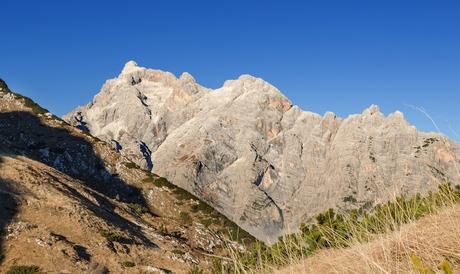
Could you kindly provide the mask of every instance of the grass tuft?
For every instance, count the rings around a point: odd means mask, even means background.
[[[4,274],[28,274],[39,273],[39,267],[34,265],[22,265],[18,266],[11,266],[7,272]]]

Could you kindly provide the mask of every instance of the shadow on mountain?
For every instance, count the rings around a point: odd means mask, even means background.
[[[1,265],[4,257],[3,252],[3,243],[4,239],[7,235],[7,227],[17,213],[18,209],[18,201],[16,198],[16,194],[14,190],[11,182],[0,179],[0,265]],[[0,165],[2,162],[1,157],[0,159]]]
[[[118,227],[125,229],[142,240],[144,244],[156,246],[141,233],[140,228],[114,212],[115,206],[107,197],[126,203],[135,203],[146,207],[146,202],[140,190],[133,186],[126,183],[116,174],[112,174],[95,152],[93,144],[85,139],[76,135],[64,128],[58,127],[52,127],[42,123],[40,119],[32,113],[23,111],[0,113],[0,153],[6,156],[23,156],[41,162],[74,178],[82,181],[96,199],[99,205],[92,202],[70,186],[62,184],[58,187],[63,193],[77,199],[97,216]],[[4,231],[7,225],[15,216],[17,209],[17,201],[14,197],[14,189],[22,182],[5,182],[0,173],[0,204],[2,208],[0,212],[0,231]]]

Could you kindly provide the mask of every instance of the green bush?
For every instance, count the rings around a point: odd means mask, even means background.
[[[130,268],[135,267],[135,263],[130,261],[125,261],[121,263],[122,266],[126,268]]]
[[[199,201],[198,204],[196,204],[192,205],[191,210],[192,212],[196,213],[200,211],[204,213],[209,215],[213,213],[214,211],[214,209],[210,206],[204,202],[203,201]]]
[[[106,238],[107,241],[114,242],[120,242],[124,240],[124,238],[119,234],[115,232],[110,231],[103,229],[100,230],[100,235],[105,238]]]
[[[164,178],[160,177],[160,178],[154,180],[154,185],[158,187],[165,187],[171,189],[175,189],[176,187],[176,186],[172,184]]]
[[[127,168],[132,169],[140,169],[140,165],[139,167],[136,163],[132,162],[125,162],[124,164]]]
[[[174,189],[174,193],[179,200],[191,200],[198,201],[198,199],[187,191],[181,188],[177,187]]]
[[[164,224],[160,224],[160,225],[157,230],[157,231],[160,235],[165,236],[169,235],[169,233],[165,225]]]
[[[139,215],[141,215],[149,212],[149,209],[146,207],[136,203],[130,203],[126,205],[133,210]]]
[[[354,196],[350,195],[351,196],[344,197],[343,200],[344,202],[355,203],[357,202],[356,198]]]
[[[152,174],[147,174],[147,177],[142,180],[143,183],[154,183],[155,179]]]
[[[184,251],[177,249],[175,249],[171,251],[173,254],[179,255],[183,255],[186,253]]]
[[[204,219],[200,221],[200,223],[207,227],[208,227],[215,222],[214,221],[213,219]]]
[[[192,224],[193,221],[191,217],[188,213],[184,212],[180,212],[180,217],[183,222],[187,224]]]
[[[34,265],[30,265],[26,266],[27,265],[23,265],[21,266],[11,266],[7,272],[4,274],[26,274],[39,273],[39,267]]]
[[[152,183],[156,186],[161,188],[162,187],[166,187],[170,189],[174,189],[177,187],[167,181],[167,179],[161,177],[157,178],[155,178],[153,174],[146,172],[147,173],[146,176],[148,176],[141,181],[144,183]]]

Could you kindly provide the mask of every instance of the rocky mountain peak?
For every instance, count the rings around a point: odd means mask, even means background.
[[[179,78],[182,81],[188,83],[196,83],[196,81],[193,76],[189,73],[187,72],[183,72]]]
[[[290,102],[276,87],[257,77],[244,74],[235,80],[227,80],[222,87],[214,91],[200,87],[189,74],[184,74],[178,79],[166,72],[146,69],[128,76],[139,74],[141,81],[134,78],[121,84],[107,83],[101,90],[111,89],[117,96],[110,97],[102,92],[98,96],[105,98],[67,115],[65,119],[78,127],[77,118],[85,122],[91,133],[104,140],[118,142],[119,151],[143,167],[163,176],[200,197],[263,241],[273,242],[282,234],[289,233],[316,214],[331,208],[342,210],[359,209],[367,204],[390,199],[396,194],[412,194],[432,190],[441,181],[456,181],[460,178],[451,164],[460,158],[460,146],[436,134],[419,132],[406,122],[402,113],[396,112],[386,117],[375,104],[360,113],[342,119],[330,111],[323,116],[302,110]],[[132,91],[129,100],[121,91]],[[435,159],[450,159],[445,161]]]
[[[375,105],[373,104],[363,111],[363,115],[367,115],[382,114],[380,110],[380,107],[377,105]]]
[[[145,69],[143,68],[138,66],[138,65],[135,61],[131,60],[124,65],[124,66],[121,73],[122,75],[125,74],[129,74],[139,70]]]
[[[284,96],[278,89],[266,81],[258,77],[253,76],[248,74],[244,74],[240,76],[235,80],[229,80],[225,81],[223,87],[232,88],[240,88],[245,91],[260,92],[270,92],[274,94],[278,94]]]

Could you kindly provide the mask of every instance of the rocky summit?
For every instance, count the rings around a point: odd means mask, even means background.
[[[343,119],[329,112],[323,116],[303,110],[293,104],[278,89],[261,79],[247,75],[225,82],[221,88],[212,90],[199,85],[190,74],[184,73],[178,78],[171,73],[144,68],[131,61],[126,64],[118,77],[107,81],[90,104],[76,109],[64,117],[66,121],[112,144],[116,150],[142,167],[165,177],[173,183],[192,192],[258,238],[268,243],[273,242],[281,235],[296,231],[301,223],[308,222],[317,214],[333,207],[342,211],[365,208],[391,199],[400,194],[424,193],[435,188],[439,183],[447,181],[457,182],[460,176],[458,168],[460,152],[460,146],[439,134],[421,132],[407,122],[402,113],[396,112],[386,116],[374,105],[360,113]]]

